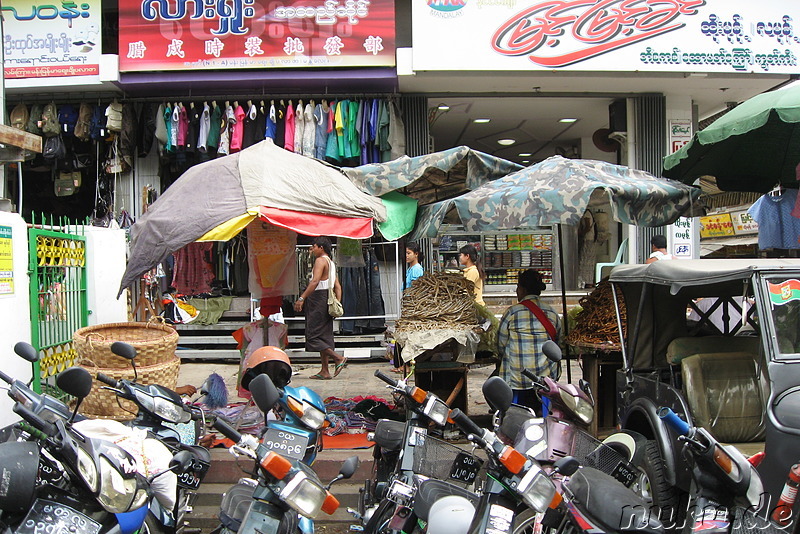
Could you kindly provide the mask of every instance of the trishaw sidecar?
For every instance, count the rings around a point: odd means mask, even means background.
[[[765,507],[775,507],[791,466],[800,461],[800,260],[777,259],[747,260],[689,260],[659,261],[649,265],[618,265],[609,276],[614,292],[624,296],[624,310],[618,305],[618,323],[627,322],[627,332],[623,341],[623,368],[617,376],[618,417],[621,427],[644,435],[648,439],[639,467],[642,474],[635,488],[661,510],[663,518],[682,519],[683,496],[690,489],[691,473],[681,454],[679,442],[655,413],[662,406],[668,406],[693,425],[705,427],[720,441],[737,445],[745,454],[766,451],[758,470],[771,500],[765,501]]]

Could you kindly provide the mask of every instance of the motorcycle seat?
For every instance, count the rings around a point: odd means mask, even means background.
[[[573,496],[573,500],[581,505],[581,510],[598,522],[608,531],[625,533],[652,534],[663,534],[664,528],[657,516],[657,511],[648,505],[634,493],[610,476],[593,468],[582,467],[570,479],[565,485]]]
[[[381,419],[377,422],[374,434],[374,440],[377,445],[383,449],[394,451],[401,450],[403,443],[403,439],[405,432],[405,423],[386,419]]]
[[[434,503],[443,497],[455,495],[466,499],[471,502],[473,506],[477,508],[479,497],[475,494],[465,489],[450,483],[434,479],[426,479],[420,483],[418,489],[414,498],[413,509],[416,516],[423,521],[428,521],[429,512]]]

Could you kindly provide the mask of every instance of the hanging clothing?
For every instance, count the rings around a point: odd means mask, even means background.
[[[346,146],[348,146],[345,137],[347,111],[349,107],[349,100],[342,100],[337,103],[334,118],[334,127],[336,131],[338,151],[338,159],[340,160],[348,156],[346,154]]]
[[[358,101],[350,101],[348,113],[348,130],[349,134],[348,137],[350,145],[349,153],[351,158],[360,158],[360,143],[359,134],[357,130],[358,122],[358,115],[360,107]]]
[[[178,107],[179,111],[179,119],[177,139],[177,143],[179,147],[186,147],[187,136],[189,124],[188,112],[184,105],[180,104]]]
[[[798,191],[794,189],[785,189],[782,194],[775,196],[768,194],[762,195],[747,211],[758,224],[758,243],[759,249],[777,248],[782,249],[800,249],[800,219],[791,215],[798,196]]]
[[[163,150],[163,149],[167,143],[168,139],[166,124],[164,118],[166,114],[165,104],[160,104],[156,111],[156,116],[154,117],[155,129],[154,134],[159,144],[159,148]]]
[[[226,254],[229,265],[228,274],[228,284],[234,296],[249,295],[249,271],[247,247],[247,239],[244,231],[229,241],[226,245]]]
[[[180,294],[192,295],[211,292],[211,283],[214,279],[214,270],[211,262],[212,242],[192,242],[179,250],[173,255],[175,263],[172,284]]]
[[[284,149],[294,152],[294,144],[296,124],[295,111],[292,103],[290,100],[286,110]]]
[[[153,103],[145,103],[141,108],[138,121],[139,125],[137,139],[138,157],[142,158],[148,155],[152,147],[155,136],[155,131],[157,127],[156,120],[157,106]]]
[[[405,131],[401,113],[397,103],[393,100],[389,100],[388,104],[389,113],[390,117],[389,122],[388,142],[390,146],[389,160],[394,160],[406,154]]]
[[[315,153],[316,129],[316,125],[314,117],[314,108],[311,103],[307,103],[303,109],[304,127],[304,132],[302,138],[302,154],[309,157],[314,157]]]
[[[328,113],[329,107],[326,102],[323,101],[323,103],[317,104],[314,108],[313,116],[315,137],[314,150],[314,157],[320,160],[324,160],[327,146],[328,128]]]
[[[211,112],[208,104],[204,102],[202,112],[200,116],[200,121],[197,142],[197,147],[201,152],[205,152],[207,149],[207,144],[209,135],[211,119]]]
[[[217,149],[219,145],[221,135],[222,119],[222,109],[220,106],[214,105],[210,113],[209,130],[206,145],[208,148]]]
[[[274,142],[276,135],[277,118],[276,115],[277,111],[273,101],[269,107],[266,119],[265,134],[265,138],[271,138]]]
[[[369,142],[367,147],[369,160],[369,163],[380,163],[380,152],[377,145],[378,139],[377,141],[379,122],[378,116],[379,110],[379,99],[373,99],[371,105],[369,121]]]
[[[285,133],[286,127],[287,107],[282,100],[277,106],[276,104],[276,131],[274,141],[276,146],[283,147],[285,144]]]
[[[231,152],[237,152],[241,150],[243,142],[244,126],[244,120],[246,115],[242,106],[236,106],[233,117],[233,121],[231,121],[231,131],[230,146]]]
[[[178,142],[180,127],[181,118],[180,117],[180,106],[176,104],[172,109],[172,112],[170,116],[170,142],[172,146],[175,150],[180,146]]]
[[[378,134],[377,141],[380,152],[380,158],[381,162],[389,161],[391,158],[391,146],[389,143],[389,129],[390,115],[387,101],[381,100],[379,105],[378,124]]]
[[[330,106],[328,111],[327,142],[325,152],[325,157],[330,161],[336,163],[340,162],[338,143],[339,135],[335,123],[335,111],[338,105],[338,102],[333,102]]]
[[[172,140],[173,139],[172,130],[172,108],[168,103],[164,108],[163,120],[165,127],[166,138],[165,143],[165,150],[170,153],[176,149]]]
[[[188,127],[186,135],[186,151],[190,153],[196,152],[197,148],[197,141],[199,136],[200,120],[202,111],[192,103],[187,111],[188,117]]]
[[[302,154],[302,145],[305,132],[305,124],[304,105],[302,100],[299,100],[295,111],[295,125],[293,151],[298,154]]]

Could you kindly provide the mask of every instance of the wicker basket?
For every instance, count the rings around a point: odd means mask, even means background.
[[[137,412],[137,407],[133,402],[120,399],[113,391],[99,389],[105,385],[95,379],[90,394],[85,399],[81,405],[80,413],[92,418],[103,418],[121,420],[129,420],[134,418]],[[157,384],[174,390],[176,386],[180,367],[180,359],[174,356],[171,360],[148,366],[137,366],[137,383],[145,385]],[[123,379],[133,380],[134,372],[130,365],[125,369],[99,367],[91,360],[85,358],[79,361],[79,365],[85,368],[96,378],[98,372],[114,378],[118,380]]]
[[[118,340],[132,345],[137,350],[136,362],[138,366],[145,367],[172,360],[175,356],[179,336],[176,330],[169,326],[155,322],[146,323],[142,322],[129,322],[127,323],[108,323],[82,328],[76,331],[73,336],[73,343],[80,359],[86,359],[95,363],[98,367],[110,369],[125,369],[130,370],[130,362],[126,359],[113,354],[110,350],[111,345]]]

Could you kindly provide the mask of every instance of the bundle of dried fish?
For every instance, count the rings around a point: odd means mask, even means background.
[[[600,344],[609,343],[619,343],[619,337],[613,295],[610,283],[603,279],[589,295],[580,299],[579,303],[584,310],[576,316],[576,326],[567,338],[567,342],[572,345]],[[617,293],[621,312],[623,334],[626,334],[626,310],[624,298],[621,293]]]
[[[401,317],[396,324],[396,330],[412,331],[417,330],[450,328],[455,329],[471,329],[477,324],[477,315],[474,302],[474,284],[459,273],[435,272],[426,274],[414,281],[413,285],[404,292],[401,307]]]

